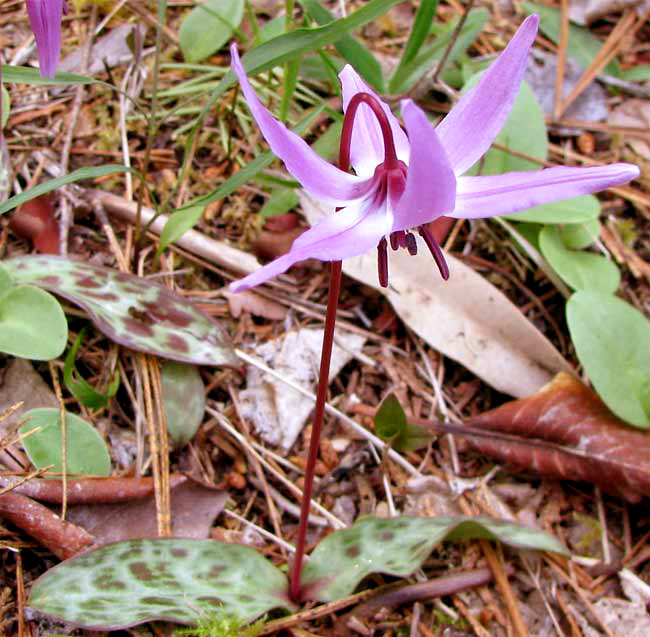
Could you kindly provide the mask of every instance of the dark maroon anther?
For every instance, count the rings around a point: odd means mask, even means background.
[[[398,232],[394,232],[389,235],[391,248],[394,252],[395,251],[400,247],[400,243],[399,239]]]
[[[388,266],[387,245],[387,241],[385,237],[382,237],[377,247],[378,253],[378,278],[380,286],[384,288],[388,286]]]
[[[408,251],[411,256],[415,256],[417,253],[417,244],[415,236],[411,232],[407,232],[405,236],[406,243],[406,247]]]
[[[442,250],[427,225],[423,225],[418,228],[420,234],[423,238],[433,257],[439,270],[441,276],[444,280],[448,280],[449,276],[449,270]]]

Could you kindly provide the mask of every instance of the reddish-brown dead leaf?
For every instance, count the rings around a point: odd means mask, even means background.
[[[497,436],[493,439],[468,435],[467,440],[473,448],[502,462],[552,478],[583,481],[599,486],[603,491],[622,497],[631,502],[639,502],[643,496],[650,496],[650,434],[631,428],[611,413],[595,393],[569,374],[560,373],[537,393],[529,397],[512,401],[471,419],[467,426],[513,435],[506,440]]]
[[[274,259],[287,253],[290,249],[295,239],[308,229],[303,226],[298,226],[282,232],[275,232],[263,230],[254,245],[255,252],[258,256],[269,259]]]
[[[44,254],[59,254],[59,227],[55,217],[55,210],[49,195],[41,195],[21,205],[12,213],[9,224],[11,230],[20,236],[31,240],[35,249]]]
[[[68,519],[95,535],[95,546],[128,539],[158,536],[156,518],[155,502],[153,496],[119,504],[100,504],[75,506],[69,509]],[[209,530],[216,517],[222,510],[227,498],[226,492],[200,484],[189,479],[171,489],[172,537],[179,537],[203,539],[209,537]]]
[[[286,307],[280,304],[250,290],[245,290],[235,294],[227,291],[221,292],[228,301],[230,313],[234,318],[238,318],[243,311],[247,311],[256,316],[260,316],[272,320],[284,320],[288,311]]]

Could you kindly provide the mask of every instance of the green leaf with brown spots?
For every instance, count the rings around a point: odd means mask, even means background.
[[[1,264],[17,284],[29,284],[46,289],[67,299],[85,310],[96,327],[108,337],[125,347],[182,362],[207,365],[237,365],[238,361],[225,333],[217,323],[179,295],[161,285],[143,278],[87,263],[50,255],[29,255],[5,260]]]
[[[76,626],[97,630],[116,630],[155,620],[162,620],[185,624],[195,624],[206,614],[219,609],[236,616],[243,622],[249,622],[271,609],[279,607],[293,609],[288,597],[288,582],[286,576],[253,548],[209,540],[159,538],[133,540],[111,544],[66,561],[49,570],[34,583],[29,602],[30,608]]]
[[[566,554],[564,547],[554,538],[543,531],[514,524],[486,518],[447,517],[429,518],[405,517],[381,519],[368,517],[360,520],[351,527],[329,534],[313,551],[303,572],[303,598],[314,599],[327,602],[343,598],[352,593],[360,581],[369,574],[378,572],[399,576],[408,576],[420,567],[437,544],[444,540],[453,541],[475,539],[497,540],[516,547],[549,551]]]

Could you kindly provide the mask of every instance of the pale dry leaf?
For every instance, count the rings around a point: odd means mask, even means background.
[[[343,270],[346,274],[376,289],[386,297],[402,320],[432,347],[463,365],[497,390],[518,397],[533,394],[559,371],[571,368],[555,348],[522,314],[503,294],[473,270],[450,255],[446,255],[450,270],[449,281],[442,280],[428,249],[420,242],[418,254],[412,257],[403,249],[389,255],[389,288],[378,287],[376,252],[343,261]],[[302,193],[302,210],[312,225],[329,212]]]
[[[581,25],[589,25],[604,16],[620,12],[629,8],[635,8],[638,16],[650,10],[650,0],[571,0],[569,4],[569,16],[571,21]]]
[[[313,408],[313,401],[275,378],[249,364],[247,375],[247,389],[240,393],[242,416],[250,420],[260,437],[270,444],[279,446],[284,453],[292,446]],[[282,337],[257,346],[255,352],[266,364],[283,376],[299,384],[307,390],[314,391],[316,387],[323,336],[323,329],[305,328],[287,333]],[[346,332],[338,332],[335,339],[330,370],[330,382],[361,348],[365,342],[364,337]]]
[[[238,318],[242,312],[247,311],[254,315],[273,320],[284,320],[287,314],[287,308],[280,304],[250,290],[246,290],[236,293],[232,293],[224,290],[222,294],[228,301],[230,312],[234,318]]]

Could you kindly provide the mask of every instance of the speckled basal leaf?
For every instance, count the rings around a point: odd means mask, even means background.
[[[31,608],[74,625],[99,630],[112,630],[132,626],[157,619],[186,624],[196,624],[201,614],[222,608],[246,623],[275,607],[292,608],[288,598],[288,584],[286,576],[253,548],[209,540],[161,538],[133,540],[115,543],[66,561],[48,571],[34,583],[29,602]]]
[[[516,547],[567,553],[556,539],[542,531],[486,518],[443,517],[433,518],[402,517],[389,519],[369,518],[361,519],[351,527],[330,534],[315,548],[304,570],[303,579],[304,597],[327,602],[340,599],[352,593],[359,582],[370,573],[379,572],[399,576],[407,576],[414,572],[427,558],[436,544],[444,540],[490,539],[497,540]]]
[[[132,349],[187,363],[211,365],[237,365],[238,361],[220,326],[209,317],[198,310],[189,302],[165,287],[140,277],[62,257],[47,255],[28,255],[5,260],[1,264],[17,283],[33,285],[44,288],[65,298],[84,309],[98,329],[114,341]]]
[[[173,361],[167,361],[161,369],[162,394],[168,433],[175,446],[181,447],[188,443],[195,435],[203,419],[205,408],[205,389],[197,367]]]
[[[93,475],[106,476],[110,474],[111,464],[107,445],[101,436],[92,425],[77,415],[66,412],[66,433],[67,449],[66,466],[68,475]],[[22,439],[23,445],[31,462],[39,469],[53,465],[50,470],[54,472],[62,472],[62,441],[60,412],[58,408],[37,408],[29,411],[22,416],[27,421],[20,427],[20,433],[24,434],[38,427],[42,429]]]

